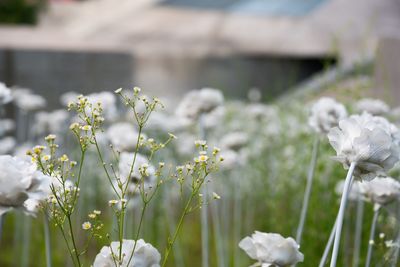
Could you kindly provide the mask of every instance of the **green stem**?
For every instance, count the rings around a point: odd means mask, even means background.
[[[73,251],[75,255],[77,262],[78,266],[81,267],[80,259],[79,257],[79,253],[77,249],[77,248],[73,231],[72,223],[71,219],[71,215],[69,214],[68,213],[67,217],[69,229],[71,237],[73,247]]]
[[[144,202],[144,205],[141,212],[140,220],[137,232],[136,233],[135,239],[135,243],[129,259],[127,266],[129,266],[130,263],[133,257],[135,249],[136,249],[137,241],[139,237],[140,232],[143,221],[146,208],[147,208],[148,202]]]

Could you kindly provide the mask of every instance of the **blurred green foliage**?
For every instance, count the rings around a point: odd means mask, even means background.
[[[0,0],[0,23],[11,24],[35,24],[38,20],[38,16],[40,11],[44,6],[47,0]]]

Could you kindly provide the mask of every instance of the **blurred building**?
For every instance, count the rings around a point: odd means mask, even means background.
[[[373,56],[378,42],[381,38],[398,35],[400,30],[400,8],[397,0],[378,1],[374,0],[169,0],[162,1],[153,0],[93,0],[82,2],[52,2],[44,14],[39,26],[34,28],[0,27],[0,80],[58,94],[60,90],[87,91],[109,89],[125,86],[139,85],[159,95],[178,94],[185,90],[207,86],[216,87],[236,96],[244,96],[248,88],[256,87],[264,91],[266,95],[273,96],[324,68],[330,63],[349,64]]]

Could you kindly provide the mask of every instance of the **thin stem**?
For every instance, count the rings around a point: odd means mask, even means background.
[[[239,243],[241,234],[242,224],[242,200],[241,196],[242,180],[238,172],[236,172],[232,175],[234,175],[233,179],[234,183],[233,196],[233,222],[234,220],[233,227],[233,240],[234,250],[233,248],[234,253],[233,257],[234,261],[234,267],[238,267],[240,266],[239,261],[239,253],[237,253],[237,244]]]
[[[65,217],[67,217],[69,229],[71,237],[73,247],[73,251],[75,255],[77,262],[78,266],[81,267],[80,259],[79,257],[79,253],[77,249],[77,248],[73,231],[72,223],[71,219],[71,215],[70,214]]]
[[[1,245],[2,236],[3,228],[4,226],[5,214],[1,215],[0,216],[0,243]]]
[[[372,257],[372,252],[374,243],[374,239],[377,221],[379,213],[380,207],[381,206],[377,205],[375,206],[374,207],[374,214],[370,231],[367,256],[366,263],[365,267],[370,267],[370,265]]]
[[[133,257],[135,249],[136,249],[137,241],[139,237],[140,232],[144,217],[145,211],[147,207],[148,203],[146,202],[144,202],[144,205],[141,212],[139,224],[136,234],[135,239],[135,243],[130,256],[127,266],[129,266],[130,263]]]
[[[322,257],[319,264],[319,267],[323,267],[325,264],[327,260],[330,250],[332,246],[335,234],[336,228],[337,220],[336,218],[335,223],[332,229],[326,246]]]
[[[358,267],[359,263],[360,255],[361,239],[362,235],[362,224],[363,220],[364,202],[362,199],[358,199],[357,202],[357,209],[356,220],[355,235],[354,246],[353,263],[352,267]]]
[[[63,227],[63,225],[62,227],[59,223],[58,226],[65,242],[67,246],[70,256],[75,267],[75,261],[74,256],[69,244],[67,237],[66,238],[65,233]]]
[[[296,237],[296,242],[300,245],[301,243],[302,235],[306,218],[309,204],[309,199],[310,199],[313,180],[316,164],[317,163],[318,151],[320,141],[319,136],[316,136],[316,137],[313,144],[312,156],[310,164],[308,171],[307,181],[306,188],[304,196],[299,225],[298,225]]]
[[[164,267],[165,267],[171,250],[175,242],[179,232],[181,228],[185,217],[188,213],[191,205],[191,203],[197,193],[198,192],[195,193],[193,192],[190,197],[182,213],[180,218],[176,229],[172,239],[167,241],[169,242],[168,243],[165,251],[164,256],[163,262],[161,266]]]
[[[353,179],[353,173],[356,166],[356,162],[352,162],[348,171],[344,186],[344,188],[342,196],[338,214],[337,219],[337,223],[336,227],[334,243],[330,267],[336,267],[337,259],[339,250],[341,234],[346,206],[349,192]]]
[[[47,267],[51,267],[52,266],[51,255],[51,245],[50,234],[50,230],[48,218],[46,214],[44,214],[44,230],[45,246],[46,264]]]

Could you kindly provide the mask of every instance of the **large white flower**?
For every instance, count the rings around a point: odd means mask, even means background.
[[[12,152],[16,147],[17,142],[16,141],[14,137],[8,136],[7,137],[1,138],[0,141],[0,155],[4,154],[8,154]]]
[[[6,104],[13,100],[12,93],[11,95],[11,90],[3,83],[0,82],[0,105]]]
[[[120,154],[119,165],[119,171],[121,182],[125,184],[130,173],[130,183],[128,187],[128,192],[137,194],[139,192],[138,185],[141,181],[143,179],[144,190],[150,190],[148,189],[153,188],[156,182],[155,171],[154,166],[150,165],[146,157],[140,154],[137,154],[133,168],[132,168],[132,164],[134,157],[134,153],[128,153],[124,152]],[[131,168],[133,169],[131,173]]]
[[[236,151],[240,150],[242,148],[248,143],[249,139],[248,135],[244,132],[241,132],[237,131],[238,132],[232,132],[227,134],[221,139],[220,144],[220,145],[223,150],[228,149]]]
[[[218,90],[210,88],[202,88],[204,89],[191,91],[186,94],[183,99],[178,106],[176,110],[177,115],[185,118],[194,119],[192,120],[198,119],[199,116],[204,113],[208,113],[212,111],[219,106],[223,105],[224,99],[223,94]]]
[[[39,202],[47,197],[50,191],[50,186],[51,178],[42,174],[41,172],[36,170],[36,166],[22,159],[8,155],[0,155],[0,215],[14,208],[20,208],[29,213],[34,213],[37,205]]]
[[[394,179],[390,177],[376,177],[375,179],[361,183],[361,187],[360,188],[362,193],[365,197],[367,199],[374,203],[381,205],[386,205],[400,198],[400,183]]]
[[[240,241],[239,246],[242,249],[253,259],[258,261],[259,264],[264,267],[272,266],[283,267],[287,267],[298,263],[304,261],[304,256],[299,250],[299,246],[293,238],[283,238],[280,234],[270,233],[264,233],[256,231],[251,237],[246,237]]]
[[[123,258],[122,263],[120,267],[160,267],[161,254],[150,244],[145,242],[145,241],[141,239],[137,241],[137,242],[132,259],[128,266],[129,259],[134,248],[135,244],[135,240],[123,240],[122,247],[122,252]],[[114,267],[115,263],[113,258],[118,258],[118,254],[120,243],[118,242],[111,242],[111,248],[108,246],[104,246],[96,257],[92,267]]]
[[[0,119],[0,136],[2,136],[14,130],[15,128],[15,122],[11,119]]]
[[[119,122],[121,123],[116,123],[110,126],[106,132],[106,134],[111,143],[115,148],[116,149],[120,151],[133,151],[136,147],[136,145],[138,137],[138,133],[132,124],[123,122]]]
[[[23,88],[20,88],[13,90],[14,101],[17,107],[25,111],[35,111],[43,108],[46,106],[47,102],[45,98],[39,95],[33,93],[28,89]]]
[[[337,153],[336,160],[340,161],[347,170],[352,162],[357,162],[354,174],[364,179],[371,179],[378,175],[383,175],[399,161],[400,149],[398,141],[395,137],[395,130],[391,127],[386,127],[385,119],[374,117],[367,113],[360,115],[353,115],[348,118],[344,119],[339,122],[339,127],[332,128],[328,134],[329,141]]]
[[[390,111],[390,107],[384,102],[383,101],[378,99],[365,98],[360,100],[356,103],[356,110],[359,112],[367,112],[373,115],[382,115],[387,113]]]
[[[325,134],[329,132],[330,129],[338,125],[339,121],[347,117],[347,112],[345,106],[332,98],[327,97],[323,97],[316,101],[313,105],[311,109],[311,113],[308,120],[309,124],[316,132]]]

